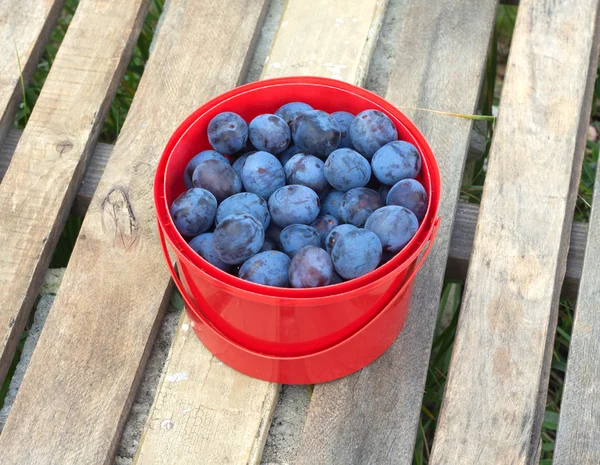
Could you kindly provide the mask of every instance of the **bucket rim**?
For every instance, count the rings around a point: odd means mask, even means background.
[[[417,259],[428,239],[436,221],[439,208],[441,185],[439,168],[435,157],[425,138],[408,117],[399,109],[381,97],[365,89],[334,79],[309,76],[295,76],[259,81],[234,88],[210,100],[189,115],[177,128],[169,140],[159,160],[154,181],[154,200],[159,229],[163,229],[169,243],[188,264],[210,278],[211,282],[219,287],[246,293],[255,299],[259,296],[270,298],[301,300],[320,299],[351,294],[357,291],[366,291],[406,269]],[[403,126],[413,138],[426,166],[429,179],[428,205],[425,217],[415,235],[404,248],[405,254],[399,253],[389,261],[363,276],[341,283],[315,288],[282,288],[263,285],[246,281],[216,268],[194,252],[175,227],[170,216],[167,195],[166,175],[171,154],[187,131],[208,112],[213,108],[245,93],[276,86],[284,86],[289,84],[300,85],[331,87],[354,94],[368,101]]]

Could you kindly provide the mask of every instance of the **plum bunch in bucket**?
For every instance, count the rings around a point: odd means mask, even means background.
[[[212,265],[239,278],[259,284],[278,287],[311,288],[335,284],[360,277],[372,271],[401,251],[415,234],[426,213],[428,199],[425,187],[415,179],[421,171],[421,157],[415,146],[399,139],[396,127],[385,114],[377,110],[366,110],[356,115],[341,111],[328,114],[301,102],[292,102],[282,106],[273,114],[261,114],[248,123],[234,112],[223,112],[214,117],[208,125],[208,139],[213,149],[200,152],[190,160],[184,171],[185,191],[171,205],[170,212],[175,226],[196,253]]]

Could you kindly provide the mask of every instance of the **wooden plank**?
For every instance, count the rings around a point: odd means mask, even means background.
[[[288,2],[263,73],[263,77],[277,77],[295,75],[315,75],[343,80],[355,84],[360,84],[364,82],[377,37],[384,17],[387,0],[331,0],[324,2],[308,0]]]
[[[25,6],[22,0],[0,0],[0,56],[0,144],[13,122],[18,105],[22,99],[21,75],[26,85],[33,74],[47,42],[64,5],[65,0],[31,0]],[[21,66],[22,74],[19,69],[19,61]]]
[[[600,450],[598,440],[600,432],[600,316],[597,311],[600,300],[600,273],[598,268],[600,261],[600,170],[597,170],[594,191],[594,199],[590,221],[590,228],[574,322],[569,348],[566,377],[561,404],[559,423],[553,461],[554,465],[588,464],[590,465],[600,463]]]
[[[473,250],[442,408],[439,415],[430,464],[534,464],[539,460],[540,432],[543,417],[560,289],[566,264],[568,242],[582,161],[598,55],[598,0],[579,1],[576,6],[567,2],[544,2],[522,0],[513,37],[498,119],[493,140]]]
[[[0,251],[0,381],[4,379],[45,272],[84,173],[86,165],[140,30],[149,1],[141,0],[106,3],[87,0],[80,3],[54,62],[27,126],[21,138],[0,186],[0,241],[3,245]]]
[[[212,463],[258,464],[277,400],[279,385],[251,379],[223,365],[209,353],[196,338],[189,335],[190,327],[181,325],[178,331],[168,366],[150,415],[136,459],[136,465],[152,465],[176,463]],[[329,1],[319,21],[313,24],[311,18],[300,15],[298,9],[308,5],[313,12],[323,3],[317,0],[302,2],[289,2],[283,14],[281,24],[286,26],[277,33],[269,55],[280,57],[279,67],[266,66],[261,78],[300,73],[305,75],[326,74],[318,59],[324,56],[333,56],[339,52],[339,43],[346,41],[348,48],[370,56],[375,45],[372,35],[377,33],[385,9],[380,0],[358,1],[352,15],[348,16],[348,3],[344,0]],[[342,80],[356,80],[363,62],[354,55],[344,55],[338,58]],[[305,31],[303,45],[293,56],[286,53],[295,37],[282,32],[301,28]],[[339,28],[338,41],[323,42],[323,29],[332,24],[343,24]],[[199,427],[205,432],[202,436],[196,433]],[[211,410],[201,407],[219,405]],[[344,23],[335,23],[338,18],[343,18]],[[358,28],[348,27],[355,23]],[[354,16],[358,21],[351,23]]]
[[[200,343],[191,328],[189,319],[183,314],[163,376],[134,463],[138,465],[179,463],[234,464],[260,463],[261,454],[278,396],[278,386],[240,374],[218,360]]]
[[[479,205],[459,201],[455,213],[455,220],[451,238],[449,256],[446,269],[446,277],[465,281],[473,247],[476,225],[479,213]],[[572,226],[565,278],[562,285],[561,296],[576,300],[583,266],[584,254],[588,232],[588,224],[583,222],[574,222]]]
[[[440,209],[443,220],[429,257],[417,278],[408,321],[400,336],[388,351],[372,364],[359,372],[337,381],[315,386],[298,456],[298,464],[331,463],[355,464],[374,463],[411,464],[416,430],[420,412],[429,356],[457,199],[472,125],[469,120],[447,117],[428,112],[406,111],[428,140],[440,164],[443,192]],[[496,2],[490,1],[483,3],[472,0],[451,2],[409,2],[404,8],[397,58],[386,98],[397,105],[464,113],[474,113],[495,16]],[[438,66],[446,61],[451,57],[452,67]]]
[[[231,0],[225,9],[220,1],[170,0],[164,10],[151,55],[123,128],[84,221],[60,289],[0,439],[2,462],[46,464],[111,464],[120,434],[169,297],[170,279],[157,239],[152,190],[154,171],[163,147],[179,123],[202,103],[234,86],[243,79],[248,55],[266,7],[265,0]],[[115,1],[104,3],[113,11]]]

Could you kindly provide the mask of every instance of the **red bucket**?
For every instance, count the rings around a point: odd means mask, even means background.
[[[198,335],[211,351],[226,363],[243,372],[259,378],[285,383],[318,382],[339,377],[361,368],[381,354],[397,336],[406,317],[418,258],[426,245],[431,243],[437,230],[440,189],[439,169],[429,146],[415,126],[396,108],[381,98],[365,90],[340,81],[321,78],[297,77],[262,81],[237,88],[210,101],[187,118],[175,132],[166,147],[157,168],[154,191],[159,230],[166,258],[170,262],[163,236],[175,251],[185,289],[180,289],[186,300],[186,306]],[[366,109],[377,109],[387,114],[396,125],[400,139],[413,143],[422,155],[423,167],[418,178],[429,194],[428,210],[415,236],[407,246],[389,262],[365,276],[340,284],[313,289],[286,289],[259,285],[239,279],[212,266],[195,253],[176,230],[169,214],[169,205],[184,190],[183,171],[189,160],[197,153],[210,147],[206,135],[207,123],[217,114],[224,111],[234,111],[248,121],[262,113],[272,113],[280,106],[290,101],[302,101],[328,112],[344,110],[355,114]],[[355,358],[356,364],[336,366],[341,359]],[[378,321],[391,320],[376,333],[372,332]],[[360,356],[351,355],[348,350],[361,352]],[[332,356],[330,363],[322,362]]]

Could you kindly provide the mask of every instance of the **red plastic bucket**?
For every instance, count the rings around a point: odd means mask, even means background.
[[[412,288],[413,271],[418,256],[435,235],[440,192],[439,169],[430,148],[415,126],[396,108],[376,95],[357,87],[339,81],[321,78],[299,77],[262,81],[237,88],[210,101],[187,118],[176,131],[167,145],[158,166],[155,183],[155,201],[159,231],[165,234],[168,243],[175,251],[181,275],[191,296],[188,311],[193,320],[202,321],[197,327],[209,328],[223,340],[250,353],[260,353],[267,357],[295,357],[312,356],[334,348],[363,332],[379,315],[393,310],[404,322],[410,299],[392,299]],[[199,151],[209,148],[205,130],[211,118],[222,111],[235,111],[248,121],[260,113],[273,112],[281,105],[298,99],[328,112],[344,110],[355,114],[365,109],[376,108],[387,114],[396,124],[400,139],[411,141],[422,155],[423,167],[419,179],[429,194],[428,210],[415,237],[400,253],[389,262],[363,277],[341,284],[314,289],[285,289],[263,286],[241,280],[214,267],[195,254],[176,230],[169,215],[169,204],[184,190],[182,173],[187,162]],[[196,330],[199,337],[210,347],[206,330]],[[390,325],[389,329],[394,339],[399,330]],[[387,339],[381,333],[374,338]],[[215,348],[216,355],[224,352]]]

